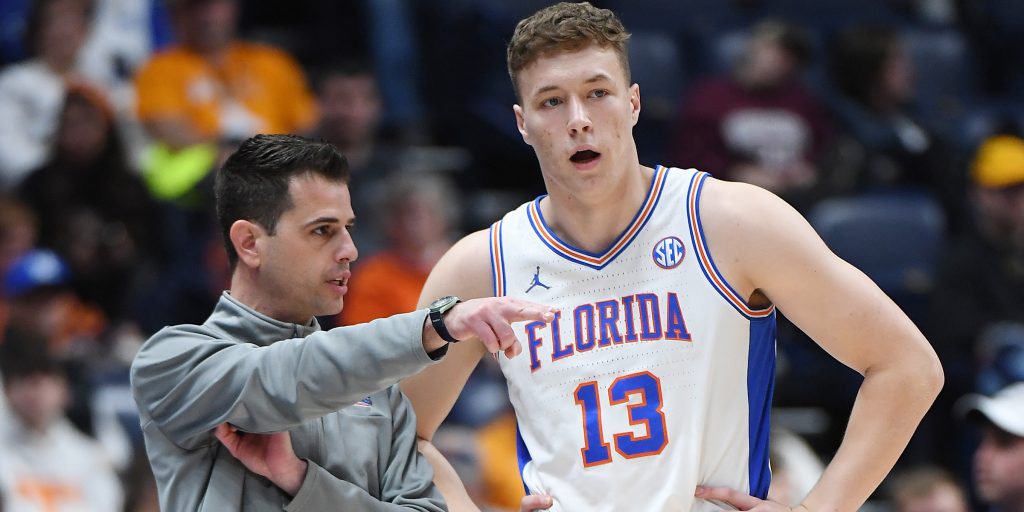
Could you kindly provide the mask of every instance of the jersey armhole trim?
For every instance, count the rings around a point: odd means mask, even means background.
[[[496,297],[501,297],[505,295],[506,285],[503,252],[503,243],[501,233],[502,222],[500,219],[490,226],[490,256],[491,266],[493,295]]]
[[[687,208],[692,246],[697,254],[698,263],[703,273],[714,289],[742,315],[751,320],[770,316],[774,310],[774,305],[770,305],[766,308],[756,309],[749,307],[746,303],[725,279],[715,265],[704,234],[700,216],[700,195],[705,181],[710,175],[704,172],[697,172],[692,176],[687,195]]]

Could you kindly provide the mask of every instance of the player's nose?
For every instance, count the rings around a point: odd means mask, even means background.
[[[590,130],[591,126],[591,121],[584,102],[577,99],[570,99],[568,103],[569,116],[568,127],[570,134],[574,135],[580,132],[586,132]]]

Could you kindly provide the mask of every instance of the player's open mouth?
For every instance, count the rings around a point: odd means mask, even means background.
[[[590,163],[600,157],[600,153],[596,152],[592,150],[581,150],[583,151],[578,151],[571,156],[570,159],[573,163],[582,164]]]

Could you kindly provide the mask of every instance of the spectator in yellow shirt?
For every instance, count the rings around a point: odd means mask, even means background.
[[[145,168],[150,187],[159,198],[173,198],[186,192],[203,178],[214,165],[217,152],[214,143],[238,141],[257,133],[309,133],[317,121],[316,104],[299,64],[285,52],[268,46],[240,41],[235,34],[238,9],[238,0],[173,0],[171,7],[180,43],[156,54],[136,75],[138,116],[157,146]]]

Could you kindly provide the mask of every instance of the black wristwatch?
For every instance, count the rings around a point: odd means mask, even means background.
[[[462,301],[457,297],[453,296],[445,296],[434,301],[429,307],[429,316],[432,326],[440,337],[447,342],[454,343],[460,341],[453,337],[445,326],[443,318],[443,314]]]

